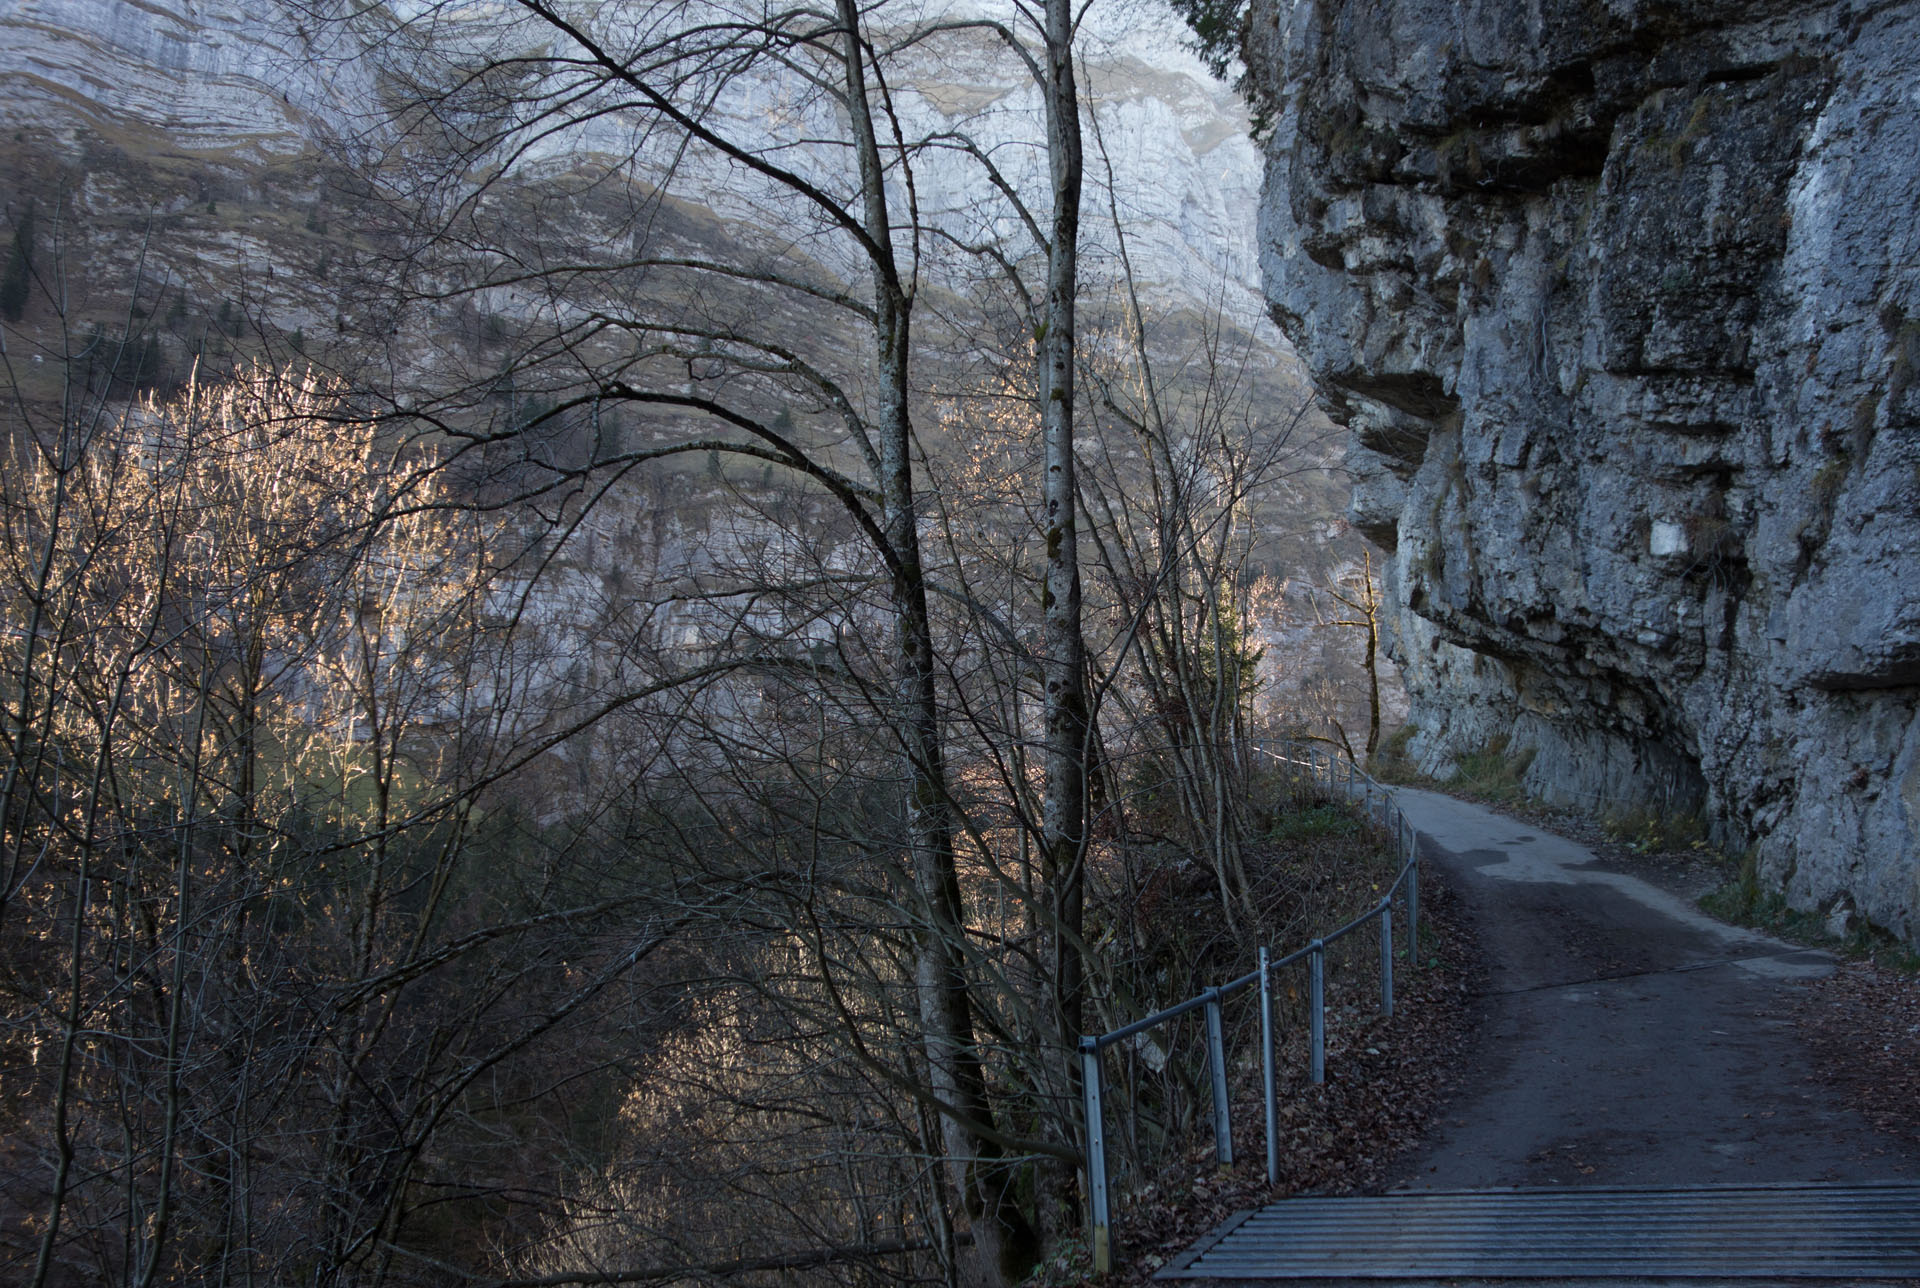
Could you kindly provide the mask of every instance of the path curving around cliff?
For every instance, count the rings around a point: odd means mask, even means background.
[[[1585,847],[1526,823],[1438,793],[1402,787],[1397,801],[1422,835],[1424,860],[1441,868],[1464,906],[1485,954],[1486,981],[1481,1014],[1456,1090],[1424,1143],[1392,1169],[1389,1188],[1408,1191],[1557,1186],[1762,1184],[1786,1182],[1864,1182],[1920,1179],[1920,1152],[1900,1137],[1879,1132],[1825,1085],[1791,1013],[1806,984],[1833,972],[1831,956],[1716,921],[1681,897],[1603,860]]]

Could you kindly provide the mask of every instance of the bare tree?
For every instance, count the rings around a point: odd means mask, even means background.
[[[1041,372],[1040,397],[1044,460],[1045,542],[1043,676],[1045,695],[1045,768],[1047,793],[1042,822],[1043,879],[1053,898],[1055,1015],[1059,1026],[1057,1042],[1071,1071],[1073,1048],[1084,1026],[1084,939],[1089,763],[1092,733],[1084,640],[1078,538],[1080,495],[1076,472],[1075,431],[1080,218],[1084,171],[1080,99],[1075,80],[1075,12],[1070,0],[1046,0],[1041,22],[1052,218],[1048,242],[1045,305],[1036,330]]]
[[[1379,585],[1372,567],[1369,547],[1362,550],[1362,565],[1357,574],[1351,573],[1329,585],[1315,589],[1316,601],[1321,594],[1337,606],[1332,617],[1320,612],[1320,620],[1326,625],[1363,631],[1365,640],[1362,664],[1366,676],[1368,699],[1368,719],[1364,762],[1371,762],[1379,747],[1381,723],[1381,688],[1379,672],[1379,648],[1381,601]],[[1335,725],[1344,743],[1344,729],[1335,718]],[[1346,750],[1352,758],[1352,747]]]
[[[568,1152],[566,1125],[537,1091],[548,1043],[594,1051],[580,1029],[691,914],[686,900],[664,908],[631,850],[618,870],[576,845],[564,870],[530,863],[542,847],[491,783],[535,760],[570,714],[538,715],[545,682],[506,693],[529,623],[499,598],[498,524],[482,512],[444,505],[443,478],[413,451],[395,459],[321,387],[257,369],[242,382],[110,411],[97,401],[16,442],[7,477],[7,701],[16,718],[5,844],[18,861],[8,910],[0,1055],[9,1079],[12,1135],[45,1151],[9,1156],[8,1195],[42,1212],[32,1246],[6,1250],[23,1280],[153,1283],[205,1276],[341,1282],[411,1273],[393,1260],[434,1248],[433,1212],[517,1200],[486,1177],[442,1172],[523,1100],[536,1104],[525,1159]],[[595,1078],[576,1064],[560,1082]]]
[[[920,1087],[935,1112],[977,1259],[992,1277],[1020,1278],[1038,1251],[1014,1170],[1035,1152],[1077,1159],[1073,1145],[1006,1132],[989,1094],[955,836],[959,830],[921,530],[915,422],[914,314],[930,232],[917,204],[915,164],[929,149],[976,157],[994,182],[1007,182],[967,140],[914,127],[897,109],[888,81],[900,59],[930,41],[959,38],[984,26],[896,19],[843,4],[832,12],[765,10],[702,21],[666,7],[595,10],[523,0],[510,34],[462,30],[456,10],[432,10],[416,24],[393,172],[489,173],[486,182],[445,185],[419,259],[434,275],[400,283],[423,306],[449,297],[431,284],[453,278],[463,299],[515,292],[553,299],[552,323],[527,330],[508,359],[517,398],[537,389],[546,406],[530,420],[485,424],[481,382],[407,411],[519,497],[562,494],[582,481],[693,453],[763,463],[805,482],[858,532],[887,588],[889,700],[876,709],[900,767],[898,861],[912,879]],[[628,150],[590,182],[618,184],[631,195],[620,216],[626,254],[526,242],[511,178],[517,165],[567,134],[587,135],[617,121]],[[1087,741],[1071,541],[1054,551],[1059,646],[1048,687],[1056,694],[1053,828],[1060,856],[1082,844],[1084,806],[1075,775]],[[1078,201],[1078,158],[1062,168],[1051,312],[1057,323],[1046,424],[1066,465],[1055,494],[1066,539],[1073,524],[1071,457],[1073,257]],[[784,237],[730,224],[711,251],[659,234],[681,190],[732,175],[741,200],[810,233],[815,243],[804,256]],[[1062,937],[1059,1003],[1079,1005],[1077,854],[1046,882]],[[536,452],[611,405],[644,411],[646,446],[591,442]],[[1047,63],[1061,139],[1078,138],[1071,62],[1065,47]],[[799,131],[769,136],[739,105],[763,94],[786,95]],[[1058,6],[1050,32],[1068,43],[1067,9]],[[837,335],[863,336],[849,363]],[[751,631],[730,631],[734,642],[759,650]],[[836,335],[821,335],[819,314],[834,315]]]
[[[1200,322],[1191,351],[1170,356],[1158,351],[1139,295],[1126,226],[1110,195],[1108,215],[1119,250],[1120,358],[1087,362],[1103,467],[1087,484],[1090,526],[1103,588],[1124,623],[1118,647],[1134,664],[1129,672],[1116,667],[1104,698],[1124,707],[1136,699],[1147,710],[1193,842],[1208,853],[1225,916],[1254,915],[1239,849],[1246,838],[1245,712],[1259,682],[1254,616],[1256,531],[1252,498],[1296,472],[1315,467],[1303,396],[1275,409],[1256,406],[1247,380],[1245,341],[1234,342],[1222,316]],[[1137,461],[1115,446],[1130,443]]]
[[[153,1283],[211,1265],[232,1277],[405,1281],[510,1266],[532,1275],[761,1264],[755,1239],[791,1239],[764,1267],[883,1274],[892,1266],[1011,1282],[1035,1264],[1038,1225],[1065,1225],[1078,1163],[1072,1048],[1087,1013],[1090,768],[1103,694],[1124,714],[1147,691],[1224,891],[1234,881],[1228,756],[1247,684],[1245,489],[1256,479],[1231,416],[1202,415],[1202,468],[1182,448],[1172,399],[1079,351],[1081,149],[1071,10],[1058,0],[1018,8],[1007,24],[882,8],[700,10],[522,1],[504,11],[433,5],[341,19],[374,37],[391,94],[356,145],[398,246],[380,286],[389,383],[302,392],[292,407],[246,393],[119,418],[99,446],[183,428],[184,455],[51,451],[22,523],[73,534],[72,565],[146,569],[60,600],[39,564],[16,577],[77,624],[50,652],[31,623],[9,706],[19,736],[11,848],[35,921],[71,934],[15,981],[16,1052],[62,1046],[34,1109],[57,1166],[39,1250],[43,1283],[81,1248],[103,1277]],[[973,513],[1020,516],[1019,540],[958,531],[979,499],[921,427],[967,366],[927,354],[924,321],[979,323],[953,296],[955,268],[997,275],[1014,320],[991,398],[1005,393],[1018,485]],[[1044,184],[977,138],[902,107],[903,71],[969,40],[999,50],[1031,75],[1048,135]],[[1079,474],[1075,436],[1090,408],[1154,448],[1148,476]],[[1092,527],[1117,628],[1090,678],[1077,541]],[[933,155],[965,164],[988,199],[960,212],[927,210],[921,180]],[[56,494],[111,478],[117,500],[75,526]],[[591,1093],[613,1144],[592,1141],[568,1098]],[[674,1244],[659,1218],[668,1203],[697,1216]],[[719,515],[693,535],[666,496]],[[1149,368],[1137,302],[1126,340]],[[99,790],[77,791],[73,765],[98,766]]]

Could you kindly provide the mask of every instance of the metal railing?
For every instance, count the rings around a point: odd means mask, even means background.
[[[1346,758],[1323,749],[1293,744],[1252,742],[1247,750],[1305,769],[1334,795],[1361,798],[1370,817],[1391,834],[1403,864],[1382,898],[1373,907],[1341,927],[1274,961],[1261,945],[1256,969],[1110,1032],[1080,1038],[1086,1141],[1090,1247],[1094,1273],[1107,1273],[1113,1263],[1105,1133],[1101,1052],[1110,1047],[1201,1008],[1205,1008],[1216,1156],[1221,1167],[1233,1163],[1222,1001],[1245,987],[1258,984],[1267,1179],[1278,1182],[1278,1115],[1272,981],[1278,971],[1304,961],[1308,969],[1309,1080],[1318,1085],[1325,1079],[1325,955],[1327,948],[1374,920],[1379,920],[1380,1015],[1393,1015],[1393,900],[1404,891],[1408,964],[1417,966],[1419,905],[1417,834],[1384,787]]]

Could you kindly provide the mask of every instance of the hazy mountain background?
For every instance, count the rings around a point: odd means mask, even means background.
[[[493,289],[444,306],[397,307],[380,289],[413,236],[388,200],[407,182],[389,171],[369,184],[368,166],[391,155],[393,72],[412,52],[383,45],[364,18],[349,29],[303,6],[12,0],[0,5],[0,191],[13,221],[35,211],[38,267],[56,276],[67,301],[64,319],[36,300],[9,345],[15,382],[31,400],[57,397],[64,353],[81,349],[94,332],[133,348],[140,387],[162,390],[252,352],[319,366],[404,403],[408,387],[510,366],[518,325],[552,305],[531,289]],[[1205,70],[1170,8],[1145,2],[1093,6],[1082,38],[1083,90],[1091,104],[1084,316],[1093,351],[1124,343],[1116,212],[1160,361],[1194,381],[1208,347],[1227,356],[1240,415],[1288,422],[1306,401],[1304,377],[1259,296],[1253,222],[1263,161],[1238,98]],[[1335,707],[1351,730],[1365,721],[1355,668],[1361,633],[1316,625],[1311,589],[1354,575],[1362,544],[1345,527],[1341,445],[1315,410],[1301,414],[1287,465],[1252,501],[1260,538],[1256,565],[1273,589],[1262,629],[1268,711],[1310,724]],[[1045,174],[1038,94],[983,36],[973,58],[961,41],[914,61],[895,102],[909,120],[966,133],[1017,185],[1036,187]],[[634,139],[613,121],[527,159],[497,203],[516,206],[544,243],[591,249],[628,231],[634,196],[570,178],[655,158],[666,143]],[[673,483],[616,488],[561,570],[596,582],[616,566],[639,574],[671,554],[635,535],[694,532],[708,522],[711,481],[691,466]],[[794,214],[719,167],[690,175],[684,159],[672,202],[650,217],[654,235],[690,249],[792,227],[796,251],[811,252]],[[1008,231],[980,225],[977,169],[963,157],[928,153],[916,165],[921,218],[960,237]],[[820,104],[772,76],[725,101],[730,129],[771,138],[802,135]],[[455,8],[436,38],[478,44],[518,38],[490,6]],[[929,245],[927,280],[958,299],[981,289],[979,264]],[[542,393],[523,382],[494,389],[480,410],[509,418],[539,411]],[[953,380],[969,365],[966,338],[943,345]],[[941,390],[930,389],[922,427],[941,423]],[[820,318],[794,317],[795,333],[818,333]],[[949,16],[991,12],[961,3]]]

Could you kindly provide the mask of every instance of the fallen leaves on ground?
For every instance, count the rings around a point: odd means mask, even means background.
[[[1456,1076],[1470,1028],[1470,1004],[1477,988],[1478,960],[1455,898],[1427,867],[1422,885],[1422,970],[1396,972],[1396,1009],[1391,1020],[1377,1017],[1377,977],[1355,970],[1348,981],[1330,980],[1325,1084],[1308,1084],[1305,1033],[1289,1032],[1283,1044],[1285,1080],[1279,1090],[1279,1185],[1265,1183],[1265,1140],[1257,1067],[1236,1071],[1233,1168],[1216,1167],[1210,1140],[1199,1139],[1183,1160],[1133,1196],[1115,1196],[1114,1233],[1117,1266],[1109,1284],[1140,1285],[1233,1213],[1301,1193],[1342,1194],[1382,1189],[1395,1159],[1419,1143]]]
[[[1878,1130],[1920,1143],[1920,979],[1868,962],[1843,962],[1833,975],[1809,984],[1792,1017],[1814,1054],[1817,1078],[1834,1089]]]

